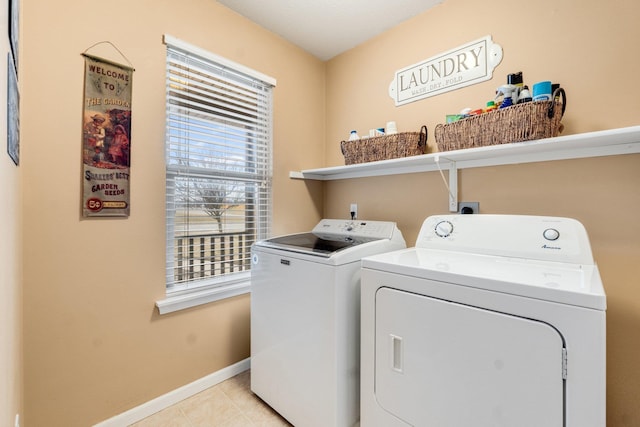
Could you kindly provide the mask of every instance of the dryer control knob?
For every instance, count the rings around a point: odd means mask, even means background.
[[[543,237],[548,240],[553,241],[557,240],[560,236],[560,234],[558,230],[551,228],[550,228],[543,231]]]
[[[437,223],[435,227],[435,233],[440,237],[448,237],[453,232],[453,228],[454,228],[452,223],[448,221],[442,221],[438,223]]]

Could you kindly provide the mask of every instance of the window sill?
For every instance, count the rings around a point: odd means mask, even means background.
[[[160,315],[166,314],[185,309],[205,304],[240,295],[250,293],[250,280],[244,281],[221,287],[212,288],[204,290],[174,296],[170,296],[162,300],[156,301],[156,305]]]

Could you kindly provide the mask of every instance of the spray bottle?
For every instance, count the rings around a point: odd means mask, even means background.
[[[510,106],[514,104],[513,100],[513,96],[517,89],[517,86],[511,84],[507,84],[499,87],[496,92],[496,101],[501,95],[504,97],[502,102],[498,108],[504,108]]]

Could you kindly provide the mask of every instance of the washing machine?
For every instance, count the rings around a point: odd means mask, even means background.
[[[252,247],[251,292],[251,390],[296,427],[350,427],[359,421],[360,303],[360,266],[362,257],[405,248],[406,244],[401,232],[394,222],[324,219],[310,232],[283,236],[257,242]]]
[[[452,427],[602,427],[606,426],[605,409],[605,327],[606,297],[585,228],[576,220],[567,218],[501,215],[445,215],[428,217],[423,223],[415,247],[364,258],[362,262],[361,305],[361,427],[423,426]]]

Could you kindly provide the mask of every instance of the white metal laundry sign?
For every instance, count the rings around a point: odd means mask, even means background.
[[[394,78],[389,87],[389,94],[395,101],[396,107],[405,104],[488,80],[492,78],[493,70],[502,61],[502,49],[500,45],[493,43],[490,35],[483,38],[476,40],[397,71]]]

